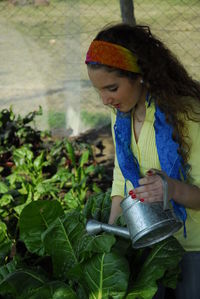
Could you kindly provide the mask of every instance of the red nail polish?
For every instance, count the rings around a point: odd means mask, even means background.
[[[144,199],[142,198],[141,197],[140,202],[144,202]]]
[[[131,195],[135,193],[133,192],[135,191],[131,190],[129,191],[129,195]]]
[[[136,195],[134,194],[132,194],[131,197],[132,199],[136,199]]]

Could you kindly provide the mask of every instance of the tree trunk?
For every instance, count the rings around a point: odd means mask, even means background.
[[[134,14],[134,5],[133,0],[120,0],[120,7],[122,19],[123,23],[126,23],[132,25],[136,25],[136,20]]]

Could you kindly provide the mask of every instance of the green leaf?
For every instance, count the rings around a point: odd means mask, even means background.
[[[7,227],[5,223],[1,221],[0,222],[0,244],[2,244],[5,240],[6,238],[7,240]]]
[[[8,205],[13,199],[12,195],[10,194],[4,194],[0,199],[0,205],[1,207],[4,206]]]
[[[179,277],[181,273],[181,270],[180,265],[174,265],[176,266],[172,269],[170,269],[166,271],[164,276],[161,280],[162,285],[169,288],[174,289],[176,288],[176,285]]]
[[[34,160],[33,164],[36,171],[40,171],[42,169],[44,158],[44,151],[42,151],[38,157]]]
[[[86,164],[88,162],[89,158],[89,154],[90,154],[89,150],[87,150],[83,152],[80,159],[79,164],[80,167],[83,167],[85,163]]]
[[[39,105],[39,110],[37,111],[30,112],[24,117],[22,121],[23,121],[23,125],[28,124],[26,123],[32,122],[37,115],[42,115],[43,113],[42,107],[40,106]]]
[[[71,160],[73,166],[76,167],[76,163],[75,152],[72,145],[68,140],[66,143],[66,147],[69,159]]]
[[[81,217],[79,212],[74,211],[66,213],[65,218],[58,218],[57,220],[43,235],[45,247],[46,252],[52,257],[53,262],[53,266],[55,277],[60,278],[65,278],[68,274],[73,272],[72,269],[76,268],[76,273],[78,270],[79,280],[81,277],[81,262],[86,259],[92,256],[93,252],[94,253],[110,252],[112,246],[115,242],[114,236],[108,235],[90,236],[86,233],[85,228],[85,222]],[[54,240],[52,245],[52,239]]]
[[[12,242],[8,237],[7,232],[7,227],[5,223],[0,221],[0,262],[2,263],[11,250]]]
[[[23,210],[30,202],[31,201],[26,201],[26,202],[20,205],[16,205],[18,206],[14,207],[14,210],[17,214],[19,216]]]
[[[34,199],[36,200],[43,196],[47,195],[51,195],[54,198],[56,198],[57,193],[58,195],[59,189],[52,183],[47,182],[49,181],[44,181],[42,182],[41,182],[36,186],[34,194]]]
[[[0,193],[2,193],[3,194],[8,192],[9,190],[8,186],[3,182],[0,181]]]
[[[136,288],[135,289],[134,291],[130,292],[126,298],[127,299],[152,299],[157,290],[157,287],[153,286],[155,287],[150,286],[146,286],[146,288],[141,288],[141,290]]]
[[[78,198],[77,194],[74,194],[74,192],[72,188],[69,190],[70,191],[66,193],[64,197],[65,203],[67,209],[75,209],[80,206],[79,196]]]
[[[86,282],[86,285],[88,289],[90,299],[104,299],[113,298],[113,296],[118,296],[119,299],[124,297],[127,287],[129,276],[129,267],[126,259],[121,256],[114,253],[104,253],[95,255],[92,259],[85,264],[84,271],[84,278]]]
[[[65,283],[57,281],[53,281],[45,284],[41,287],[35,290],[33,295],[28,298],[30,299],[78,299],[78,298],[73,290],[68,286]],[[23,298],[26,299],[27,297]]]
[[[74,299],[78,299],[76,295],[72,289],[63,282],[55,281],[47,282],[47,279],[42,275],[41,275],[39,271],[36,272],[31,270],[25,269],[16,269],[16,263],[14,260],[2,267],[0,267],[0,294],[4,294],[6,295],[11,294],[14,296],[11,298],[22,299],[62,299],[67,298]]]
[[[96,183],[93,183],[92,188],[93,192],[97,194],[102,193],[102,191],[100,187],[98,187]]]
[[[115,244],[116,240],[114,236],[114,235],[103,233],[103,234],[91,236],[92,235],[83,235],[83,236],[80,240],[79,245],[80,249],[80,256],[84,259],[90,258],[93,254],[94,253],[108,253],[110,252],[113,245]]]
[[[16,268],[16,264],[15,260],[13,260],[11,261],[5,265],[1,267],[0,268],[0,283],[5,280],[6,280],[7,277],[14,272],[15,272]]]
[[[72,174],[70,170],[66,168],[59,168],[55,175],[54,175],[49,179],[45,180],[44,183],[48,182],[51,183],[59,182],[66,183],[72,176]]]
[[[133,287],[126,298],[129,299],[134,299],[138,298],[145,299],[149,299],[153,297],[157,290],[157,285],[156,281],[163,277],[165,272],[171,269],[175,269],[175,268],[182,258],[184,251],[182,247],[174,237],[171,237],[161,242],[156,244],[152,247],[151,251],[146,260],[142,266],[140,271],[135,282],[134,283]]]
[[[11,251],[12,245],[12,241],[8,239],[3,242],[5,243],[1,243],[0,246],[0,264],[4,264],[8,257]]]
[[[42,233],[55,221],[58,217],[63,215],[63,209],[58,201],[38,201],[33,202],[26,206],[23,210],[20,216],[19,223],[20,235],[20,239],[23,240],[26,246],[30,252],[35,253],[39,255],[44,255],[44,247],[41,238]]]
[[[8,294],[12,294],[14,298],[19,299],[17,298],[21,299],[21,295],[22,297],[24,293],[28,294],[26,298],[29,298],[29,293],[31,289],[37,288],[43,285],[46,280],[45,278],[38,273],[31,270],[21,269],[17,270],[13,271],[15,272],[8,273],[8,275],[4,275],[4,280],[3,278],[0,282],[0,293],[1,295]]]
[[[16,166],[20,167],[18,166],[24,166],[24,165],[28,160],[28,162],[32,162],[33,158],[33,152],[26,146],[22,146],[22,147],[15,150],[14,149],[13,155],[13,159],[16,165]]]
[[[107,192],[103,193],[101,193],[90,196],[85,205],[83,211],[84,216],[88,219],[92,218],[99,221],[107,223],[109,218],[110,210],[111,206],[110,191],[109,189]]]
[[[75,212],[71,213],[67,213],[63,219],[59,218],[57,220],[43,235],[43,238],[45,246],[45,251],[52,257],[53,263],[53,268],[55,277],[59,279],[66,276],[67,272],[73,267],[79,265],[79,256],[78,258],[79,253],[78,251],[80,239],[81,239],[83,234],[84,226],[79,219],[79,213]],[[53,244],[51,243],[53,239]]]
[[[89,174],[94,172],[96,168],[93,164],[90,165],[85,168],[85,174]]]

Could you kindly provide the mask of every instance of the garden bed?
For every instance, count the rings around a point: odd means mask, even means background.
[[[86,299],[135,298],[151,299],[156,291],[158,281],[171,288],[175,288],[179,272],[178,264],[183,254],[183,249],[173,237],[148,248],[135,250],[131,247],[131,241],[103,233],[95,236],[88,235],[85,228],[88,219],[92,218],[107,223],[110,211],[110,188],[112,180],[113,156],[113,150],[110,132],[108,126],[98,131],[93,130],[74,138],[55,138],[51,134],[33,129],[30,124],[36,116],[42,114],[41,109],[30,113],[23,118],[15,115],[11,110],[4,109],[0,113],[0,171],[1,176],[0,190],[0,295],[6,299],[50,299],[67,298]],[[124,225],[122,216],[118,221],[118,225]]]

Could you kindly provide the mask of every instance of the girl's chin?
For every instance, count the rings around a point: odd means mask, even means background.
[[[117,109],[118,110],[121,112],[127,113],[131,111],[133,109],[131,108],[127,108],[119,107],[121,108]]]

